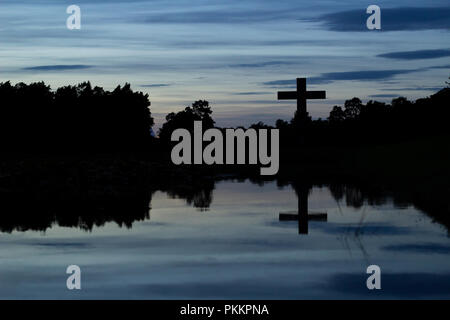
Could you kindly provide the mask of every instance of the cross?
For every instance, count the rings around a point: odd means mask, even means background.
[[[327,213],[308,213],[308,187],[300,187],[298,194],[298,212],[284,212],[279,214],[279,221],[298,221],[298,234],[308,234],[308,227],[309,221],[327,221]]]
[[[297,78],[297,91],[284,91],[278,92],[278,100],[297,100],[297,116],[301,119],[306,118],[308,113],[307,112],[307,99],[326,99],[326,91],[306,91],[306,78]]]

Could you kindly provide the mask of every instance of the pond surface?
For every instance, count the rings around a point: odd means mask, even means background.
[[[377,204],[364,200],[356,205],[347,197],[335,197],[328,187],[313,186],[309,189],[308,210],[327,213],[326,221],[309,221],[307,231],[299,234],[298,221],[279,221],[279,212],[297,211],[298,201],[297,194],[291,185],[280,188],[274,181],[260,185],[249,182],[223,181],[216,183],[207,207],[200,210],[185,200],[171,197],[165,192],[157,191],[152,194],[149,215],[132,223],[130,228],[111,221],[91,228],[65,227],[55,222],[43,232],[17,227],[10,232],[0,232],[0,298],[5,299],[119,299],[341,299],[352,298],[364,299],[417,298],[450,298],[450,241],[447,229],[424,213],[407,204],[399,206],[389,199]],[[67,290],[66,285],[66,267],[73,264],[80,266],[82,273],[81,290]],[[381,290],[368,290],[366,268],[373,263],[381,268]]]

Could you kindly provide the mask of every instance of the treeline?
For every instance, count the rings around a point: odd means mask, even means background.
[[[167,114],[165,122],[159,132],[159,140],[152,137],[152,127],[154,123],[150,110],[150,103],[148,95],[141,92],[135,92],[126,84],[109,91],[86,82],[73,86],[63,86],[54,91],[42,82],[28,84],[20,83],[12,86],[10,82],[0,83],[0,145],[2,151],[30,153],[39,152],[117,152],[164,150],[173,145],[170,141],[171,133],[178,128],[192,129],[194,121],[202,121],[204,130],[215,126],[209,101],[199,100],[179,112]],[[402,97],[394,99],[390,104],[374,101],[370,101],[365,104],[358,98],[347,100],[343,106],[334,106],[327,119],[312,120],[310,117],[301,119],[295,116],[291,121],[276,120],[276,128],[280,129],[281,148],[285,149],[300,145],[325,146],[354,146],[372,144],[382,144],[449,132],[450,100],[450,88],[445,88],[432,96],[414,101],[410,101]],[[254,128],[273,128],[260,122],[250,126]]]
[[[249,128],[260,129],[267,129],[276,128],[280,130],[281,144],[281,149],[290,149],[302,146],[366,146],[372,144],[383,144],[415,139],[440,134],[450,134],[450,128],[448,124],[450,117],[450,88],[444,88],[437,93],[429,97],[411,101],[403,97],[393,99],[390,104],[371,100],[365,104],[357,97],[345,101],[344,106],[334,106],[326,119],[313,120],[309,117],[301,119],[295,115],[290,121],[277,120],[275,127],[260,122],[253,124]],[[214,127],[215,122],[212,116],[212,110],[207,101],[199,100],[192,105],[177,113],[171,113],[166,117],[166,121],[159,132],[160,140],[164,145],[170,145],[170,135],[176,128],[183,128],[192,131],[194,121],[202,121],[204,130]]]
[[[147,95],[140,92],[133,92],[128,84],[116,88],[111,92],[99,87],[92,87],[88,81],[75,86],[67,86],[61,87],[54,91],[42,82],[32,83],[28,85],[22,82],[12,86],[10,82],[0,83],[0,148],[4,152],[32,153],[37,152],[116,152],[143,150],[148,148],[151,138],[150,131],[154,122],[149,109],[150,103]]]
[[[277,120],[276,127],[285,132],[284,136],[294,139],[297,134],[305,136],[304,143],[315,145],[346,145],[353,146],[357,145],[380,144],[416,139],[438,134],[448,134],[450,130],[448,123],[450,114],[450,88],[445,88],[429,97],[411,101],[403,97],[393,99],[390,104],[371,100],[364,105],[358,97],[345,101],[344,107],[334,106],[326,120],[321,119],[315,120],[308,119],[300,121],[294,117],[289,123],[281,120]]]
[[[450,88],[445,88],[437,93],[426,98],[410,101],[403,97],[393,99],[390,104],[376,101],[370,101],[365,104],[358,98],[347,100],[343,106],[334,106],[327,119],[310,120],[312,118],[302,119],[293,118],[290,122],[280,120],[276,121],[276,127],[282,131],[281,135],[285,138],[282,142],[285,146],[292,143],[302,135],[302,144],[319,146],[324,145],[343,146],[352,146],[374,144],[382,144],[421,138],[433,135],[450,133],[449,121],[450,111]],[[252,127],[258,127],[265,126],[260,122]]]

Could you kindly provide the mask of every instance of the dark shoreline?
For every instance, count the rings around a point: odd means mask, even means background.
[[[41,155],[10,155],[0,160],[0,205],[7,214],[1,214],[0,230],[7,231],[15,229],[46,229],[51,221],[71,226],[78,225],[81,216],[87,229],[111,220],[130,228],[133,221],[145,219],[148,215],[152,193],[158,190],[167,192],[171,196],[184,199],[199,209],[207,209],[212,200],[215,183],[224,180],[249,180],[254,183],[262,184],[267,181],[276,181],[279,186],[289,185],[309,189],[315,186],[326,186],[339,197],[343,197],[357,206],[367,202],[377,204],[391,199],[399,206],[412,205],[423,211],[450,230],[450,169],[450,150],[434,149],[435,144],[441,145],[450,141],[449,137],[443,136],[396,144],[363,148],[319,148],[311,149],[288,159],[301,159],[286,163],[283,159],[286,155],[285,150],[281,154],[282,160],[279,173],[275,176],[259,176],[259,166],[176,166],[170,163],[166,154],[155,160],[154,154]]]

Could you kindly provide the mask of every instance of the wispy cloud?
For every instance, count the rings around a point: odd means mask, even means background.
[[[393,98],[398,97],[398,95],[392,94],[375,94],[373,95],[369,95],[370,98]]]
[[[241,23],[246,24],[258,22],[266,22],[283,20],[288,19],[295,19],[298,15],[298,10],[294,8],[276,9],[272,8],[262,9],[243,7],[238,8],[229,6],[217,6],[212,10],[210,6],[199,9],[184,8],[178,10],[151,12],[145,14],[145,17],[140,17],[134,18],[133,22],[153,23],[176,24],[201,24],[205,23],[212,24],[216,24],[231,23],[236,24]]]
[[[393,78],[394,76],[420,71],[419,69],[404,70],[398,69],[394,69],[390,70],[368,70],[358,71],[340,72],[336,72],[324,73],[314,81],[324,81],[349,80],[367,81],[378,80],[383,80]]]
[[[334,81],[373,81],[384,80],[392,78],[397,75],[406,74],[419,71],[425,70],[427,69],[412,69],[408,70],[396,69],[390,70],[368,70],[358,71],[336,72],[324,73],[317,77],[308,78],[308,84],[323,84],[330,83]],[[284,87],[286,88],[295,87],[296,80],[292,79],[287,80],[279,80],[264,82],[263,85],[271,87]]]
[[[428,68],[430,69],[450,69],[450,65],[442,65],[438,66],[432,66]]]
[[[263,82],[262,84],[266,86],[268,86],[274,88],[282,87],[287,88],[295,88],[296,86],[296,80],[294,79],[288,79],[286,80],[278,80]]]
[[[437,91],[442,89],[443,87],[443,86],[441,87],[415,87],[397,88],[384,88],[380,90],[384,91]]]
[[[39,66],[27,67],[23,68],[23,70],[34,71],[57,71],[76,70],[92,68],[92,66],[88,65],[45,65],[43,66]]]
[[[159,84],[148,84],[140,85],[140,87],[147,88],[152,88],[167,87],[171,86],[171,84],[161,83]]]
[[[414,244],[394,245],[386,246],[382,248],[383,250],[401,252],[410,252],[430,254],[450,254],[450,246],[434,243],[426,243],[422,244]]]
[[[415,31],[419,30],[450,29],[450,7],[400,7],[398,8],[382,8],[381,15],[382,26],[382,31]],[[359,10],[351,10],[327,14],[308,20],[322,23],[325,28],[329,30],[345,32],[362,31],[367,31],[366,22],[368,15],[363,8]]]
[[[283,61],[266,61],[268,62],[252,63],[244,64],[240,64],[230,65],[230,67],[245,68],[260,68],[264,67],[273,66],[289,65],[293,64],[293,62]]]
[[[431,50],[420,50],[412,51],[392,52],[383,54],[379,54],[378,57],[403,60],[409,60],[430,59],[446,57],[450,56],[450,49],[433,49]]]
[[[381,297],[397,297],[420,298],[434,296],[432,297],[447,296],[450,289],[450,273],[409,273],[405,272],[401,273],[389,273],[385,272],[383,276],[385,285]],[[367,288],[360,285],[365,279],[363,274],[352,273],[344,274],[334,274],[326,281],[329,285],[329,289],[338,292],[355,293],[353,294],[367,295]],[[410,288],[418,288],[416,291]],[[371,294],[372,298],[375,296]]]
[[[263,91],[254,91],[252,92],[237,92],[232,94],[235,95],[240,95],[244,96],[251,95],[260,95],[273,94],[273,92]]]

